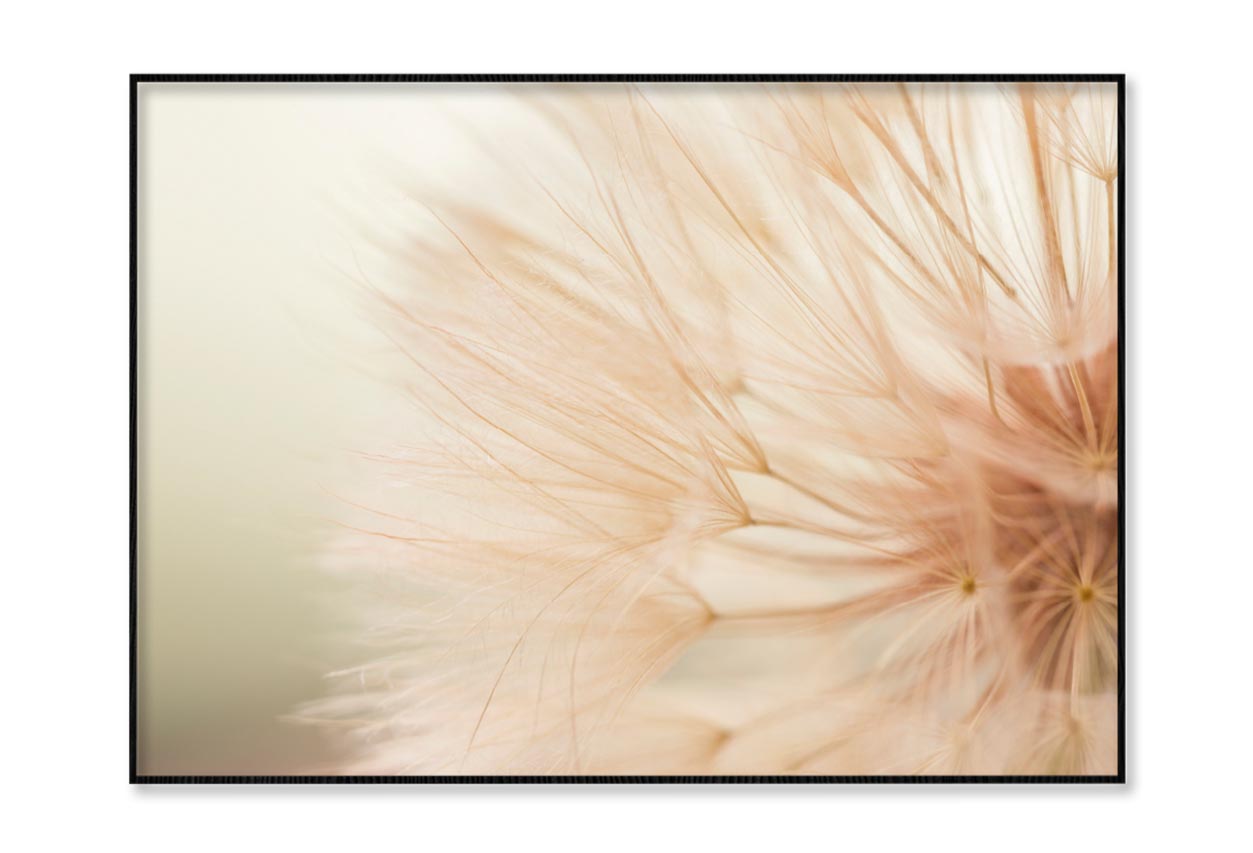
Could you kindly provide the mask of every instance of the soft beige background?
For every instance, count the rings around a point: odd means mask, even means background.
[[[348,281],[370,251],[371,236],[403,228],[412,207],[399,196],[408,180],[476,192],[486,179],[460,166],[469,158],[466,124],[505,139],[520,110],[503,88],[450,87],[145,84],[139,91],[139,477],[138,772],[145,774],[266,774],[316,771],[330,754],[320,733],[281,719],[299,703],[319,696],[321,675],[343,654],[334,601],[344,593],[317,564],[317,550],[352,450],[367,447],[399,420],[397,394],[378,376],[377,341],[371,338]]]

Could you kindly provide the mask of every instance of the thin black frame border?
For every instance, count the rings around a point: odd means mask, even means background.
[[[1125,183],[1126,74],[1005,74],[131,74],[129,80],[129,256],[130,260],[129,375],[129,780],[131,784],[718,784],[1126,784],[1126,456]],[[257,775],[143,775],[137,773],[138,722],[137,715],[137,541],[138,519],[137,481],[138,189],[138,89],[143,83],[464,83],[513,84],[578,83],[884,83],[894,82],[955,83],[1076,82],[1117,83],[1117,132],[1118,184],[1117,200],[1118,298],[1118,535],[1118,770],[1116,775],[1014,775],[958,776],[954,775],[662,776],[517,776]]]

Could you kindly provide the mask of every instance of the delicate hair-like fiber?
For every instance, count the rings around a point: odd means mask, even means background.
[[[351,746],[340,772],[412,774],[1110,774],[1116,772],[1118,414],[1115,97],[1112,85],[871,84],[740,87],[592,87],[522,92],[543,123],[541,153],[491,155],[526,167],[508,204],[418,193],[413,232],[388,248],[384,275],[360,280],[377,327],[405,364],[401,383],[414,405],[413,439],[362,462],[361,481],[393,484],[345,511],[334,560],[372,591],[358,618],[373,649],[304,715],[344,730]]]

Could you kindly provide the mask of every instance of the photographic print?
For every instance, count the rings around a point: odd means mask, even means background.
[[[1123,779],[1122,79],[1121,75],[829,77],[132,77],[132,781],[678,781],[1115,782]]]

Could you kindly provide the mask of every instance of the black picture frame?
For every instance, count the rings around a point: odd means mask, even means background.
[[[129,79],[129,207],[130,211],[129,418],[129,782],[137,784],[691,784],[1126,784],[1126,405],[1125,252],[1126,144],[1126,74],[132,74]],[[1118,403],[1118,584],[1117,773],[1113,775],[875,775],[604,776],[446,775],[405,776],[347,775],[149,775],[137,773],[138,721],[137,699],[138,601],[137,537],[139,520],[137,487],[138,409],[137,364],[141,354],[138,350],[138,169],[140,150],[138,135],[139,88],[151,83],[411,84],[415,83],[480,84],[649,83],[891,83],[1117,83],[1117,153],[1119,178],[1117,187]]]

